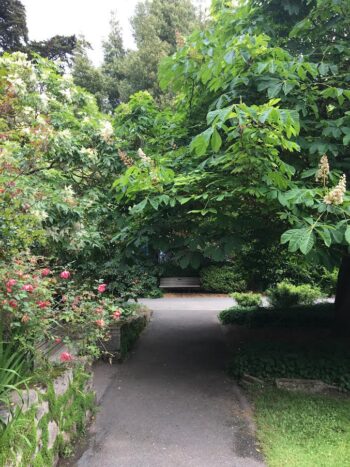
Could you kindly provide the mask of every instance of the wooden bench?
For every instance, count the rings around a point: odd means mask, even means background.
[[[164,277],[160,279],[160,285],[159,287],[163,289],[199,289],[201,288],[200,279],[199,277]]]

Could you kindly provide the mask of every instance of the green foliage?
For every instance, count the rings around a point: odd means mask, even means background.
[[[114,109],[122,102],[127,102],[132,95],[139,91],[146,91],[159,100],[163,99],[163,95],[158,84],[158,67],[161,59],[175,52],[177,42],[184,40],[181,35],[187,35],[199,24],[200,18],[194,6],[190,0],[175,0],[171,2],[164,0],[141,1],[137,3],[131,22],[132,29],[136,44],[137,50],[125,50],[117,13],[112,11],[110,23],[110,31],[107,38],[103,43],[104,55],[104,60],[101,68],[95,68],[85,62],[85,67],[77,55],[74,66],[77,85],[81,85],[95,94],[103,109],[110,111]],[[96,93],[89,81],[90,76],[94,78],[95,83],[101,84],[101,88],[95,86]],[[101,102],[101,93],[105,99]]]
[[[8,407],[10,403],[9,396],[12,392],[17,391],[21,387],[26,386],[30,379],[28,376],[30,363],[26,357],[27,357],[24,351],[17,346],[19,345],[10,343],[0,342],[0,405]],[[6,428],[3,426],[3,422],[0,418],[0,439],[3,434],[2,431]],[[14,416],[16,416],[16,407],[14,411]]]
[[[3,145],[1,168],[0,181],[3,188],[0,194],[0,203],[4,206],[0,231],[0,255],[13,254],[34,245],[38,248],[44,244],[50,254],[64,257],[68,254],[71,260],[80,256],[89,257],[96,249],[102,250],[115,228],[105,223],[115,212],[109,187],[116,175],[123,167],[116,149],[112,126],[107,117],[100,114],[93,97],[73,84],[71,77],[61,75],[55,65],[44,59],[29,61],[23,53],[0,57],[0,66],[2,77],[0,89],[0,102],[5,110],[0,119]],[[14,111],[17,118],[11,117]],[[12,84],[6,85],[8,79]]]
[[[0,52],[21,50],[24,46],[28,39],[28,32],[26,20],[25,6],[18,0],[0,0],[0,21],[1,25],[0,36]]]
[[[322,292],[318,287],[307,284],[298,285],[294,285],[286,281],[278,283],[275,287],[270,288],[267,292],[268,297],[272,306],[276,307],[285,308],[291,307],[297,305],[311,305],[318,299],[322,297]]]
[[[261,304],[261,300],[262,298],[260,294],[250,293],[242,293],[236,292],[229,295],[234,298],[239,306],[244,307],[257,307]]]
[[[38,41],[31,41],[28,46],[27,51],[30,54],[38,54],[42,57],[44,57],[54,61],[58,61],[63,64],[63,63],[69,66],[73,63],[74,52],[77,45],[77,39],[75,35],[67,36],[60,35],[56,35],[46,40]]]
[[[155,98],[161,95],[157,79],[158,67],[159,63],[162,58],[174,52],[176,47],[176,33],[186,35],[193,30],[196,23],[196,14],[194,6],[190,0],[177,0],[170,2],[163,0],[152,0],[147,2],[139,1],[136,6],[134,15],[131,19],[131,23],[137,47],[137,51],[130,51],[126,54],[121,66],[123,77],[119,85],[121,97],[124,101],[138,90],[148,90]]]
[[[244,277],[241,272],[237,270],[234,266],[213,266],[201,269],[200,274],[201,284],[203,289],[211,292],[228,293],[236,291],[242,291],[246,289],[246,281]]]
[[[131,319],[121,326],[121,342],[120,355],[122,360],[125,359],[135,345],[141,333],[147,325],[148,320],[146,316],[142,314],[138,316]]]
[[[83,41],[79,41],[74,53],[74,61],[72,69],[72,74],[75,84],[85,89],[95,96],[100,109],[107,111],[111,110],[109,103],[107,101],[108,99],[106,87],[107,86],[106,79],[100,69],[94,67],[92,62],[89,58],[86,49],[90,46]]]
[[[144,263],[140,262],[129,265],[118,258],[115,258],[100,265],[97,272],[100,277],[103,277],[106,282],[108,282],[108,291],[115,296],[119,297],[124,301],[131,299],[136,299],[142,297],[147,297],[156,298],[162,296],[162,293],[158,287],[158,278],[157,269],[152,268],[152,266],[147,260],[147,258],[144,259]]]
[[[32,407],[29,411],[21,412],[14,420],[0,435],[0,465],[11,465],[16,463],[18,453],[22,454],[21,462],[25,465],[32,465],[36,467],[44,467],[52,464],[57,453],[63,454],[69,446],[62,436],[63,432],[70,433],[72,444],[85,432],[87,410],[93,411],[95,407],[95,394],[85,390],[85,383],[90,376],[80,367],[74,369],[74,377],[66,393],[56,398],[53,388],[53,381],[48,381],[48,393],[39,396],[40,400],[47,400],[49,404],[49,412],[42,417],[38,424],[35,419],[36,407]],[[48,449],[48,423],[55,420],[62,435],[58,436],[52,449]],[[37,453],[37,438],[38,430],[41,430],[42,445]]]
[[[320,278],[319,283],[321,289],[326,295],[330,297],[335,295],[336,291],[336,287],[338,275],[338,270],[336,269],[331,270],[333,271],[326,270],[328,269],[323,268],[322,274]]]
[[[314,466],[343,467],[347,463],[350,456],[350,447],[348,441],[350,434],[350,426],[348,414],[350,410],[350,400],[346,397],[335,397],[320,395],[309,395],[298,392],[294,393],[270,388],[259,391],[255,391],[251,393],[254,403],[257,426],[257,435],[268,465],[272,467],[279,467],[283,465],[290,467],[310,467]]]
[[[239,264],[240,268],[246,272],[248,277],[248,285],[250,290],[265,290],[285,280],[295,285],[308,284],[315,286],[319,286],[324,294],[328,296],[334,296],[337,274],[337,268],[333,268],[327,269],[319,264],[320,259],[316,257],[306,257],[300,253],[291,253],[278,243],[278,238],[272,235],[266,236],[266,230],[260,230],[258,227],[248,235],[239,252],[236,253],[234,258],[235,264]]]
[[[241,348],[231,360],[229,366],[229,370],[230,374],[238,378],[245,373],[264,379],[270,380],[276,378],[292,378],[319,379],[327,383],[336,385],[345,390],[350,390],[350,351],[346,343],[340,344],[336,342],[328,342],[323,345],[313,343],[305,345],[298,344],[288,345],[280,342],[274,343],[263,343],[250,344]]]
[[[237,306],[221,311],[219,315],[220,321],[224,324],[232,324],[244,326],[248,328],[330,328],[334,323],[334,304],[323,303],[307,306],[304,305],[287,308],[245,307],[241,307]]]

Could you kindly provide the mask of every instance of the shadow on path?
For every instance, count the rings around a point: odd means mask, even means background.
[[[256,449],[249,407],[236,384],[225,376],[225,368],[227,353],[224,337],[217,319],[217,311],[227,306],[226,299],[219,298],[205,305],[205,301],[192,298],[175,303],[176,299],[171,298],[144,302],[155,310],[151,323],[142,336],[137,347],[126,363],[118,366],[101,402],[100,410],[92,427],[89,442],[84,452],[69,465],[83,467],[176,467],[217,467],[221,466],[256,467],[264,465]]]

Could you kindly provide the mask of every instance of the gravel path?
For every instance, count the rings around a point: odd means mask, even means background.
[[[249,467],[264,466],[255,444],[249,406],[238,387],[224,375],[227,352],[223,334],[217,320],[217,311],[231,305],[232,300],[227,298],[168,298],[142,301],[154,310],[152,321],[141,337],[137,347],[126,363],[118,366],[101,401],[100,410],[92,427],[89,441],[83,453],[71,465],[82,467],[220,467],[224,466]]]

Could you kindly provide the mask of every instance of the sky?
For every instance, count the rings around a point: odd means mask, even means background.
[[[21,0],[26,8],[29,36],[31,40],[43,40],[56,35],[67,35],[80,34],[84,35],[87,41],[92,45],[93,49],[89,54],[95,65],[99,65],[102,61],[103,56],[102,49],[102,41],[107,37],[109,30],[110,11],[115,10],[123,31],[124,44],[126,48],[135,48],[130,25],[129,19],[133,14],[135,6],[139,0],[33,0]],[[209,5],[210,0],[204,0],[202,4]]]

